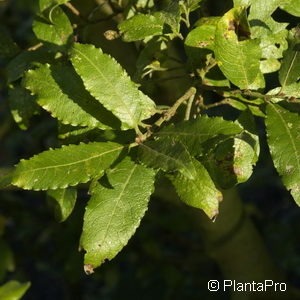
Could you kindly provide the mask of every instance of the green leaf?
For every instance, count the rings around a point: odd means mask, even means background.
[[[288,46],[287,42],[288,30],[284,29],[280,27],[277,32],[274,33],[270,31],[266,32],[268,33],[264,35],[261,38],[260,46],[262,50],[262,59],[267,59],[265,60],[273,59],[277,59],[275,60],[282,58],[284,50],[286,50]],[[278,23],[276,24],[280,24],[282,23]]]
[[[247,89],[253,83],[260,72],[259,68],[261,55],[261,51],[258,40],[249,40],[249,26],[247,20],[245,8],[234,8],[225,14],[220,20],[217,26],[215,40],[215,53],[216,59],[220,68],[226,77],[234,84],[243,89]],[[238,32],[239,36],[235,33]]]
[[[253,170],[252,167],[255,162],[256,162],[257,158],[256,154],[251,146],[247,142],[242,139],[238,138],[230,138],[218,144],[214,150],[210,153],[206,159],[205,164],[211,176],[220,188],[226,189],[230,188],[236,184],[247,181],[251,175]]]
[[[15,86],[17,87],[10,88],[9,91],[8,100],[12,115],[15,121],[19,126],[22,129],[27,129],[29,125],[29,121],[31,117],[39,112],[39,108],[36,103],[36,97],[32,96],[27,90],[19,86]]]
[[[163,24],[169,25],[171,30],[175,35],[176,36],[180,35],[180,27],[181,13],[179,4],[175,1],[172,2],[172,3],[162,10],[154,14],[157,18],[158,19],[163,22]]]
[[[201,116],[196,119],[187,121],[180,122],[174,125],[170,125],[166,127],[159,131],[156,135],[163,139],[170,138],[178,140],[184,144],[192,155],[199,155],[202,151],[202,143],[219,135],[235,135],[241,133],[242,127],[239,125],[230,121],[227,121],[220,117],[210,118],[206,116]]]
[[[94,143],[75,145],[64,146],[60,149],[50,150],[46,151],[34,156],[28,160],[21,160],[17,166],[13,175],[12,184],[24,189],[41,190],[64,188],[68,186],[74,186],[80,183],[84,183],[103,174],[104,170],[108,168],[116,159],[124,148],[124,146],[116,143],[108,142],[94,142]]]
[[[73,31],[72,26],[67,16],[64,12],[60,7],[56,7],[52,10],[50,19],[51,23],[47,23],[44,19],[40,18],[36,19],[33,24],[33,30],[37,38],[42,41],[50,44],[54,50],[59,50],[64,51],[67,46],[72,42],[73,38]]]
[[[87,90],[107,109],[109,110],[123,122],[122,127],[123,129],[136,128],[141,121],[150,117],[154,112],[155,108],[155,104],[148,96],[144,95],[130,79],[126,73],[118,63],[107,54],[103,54],[101,50],[91,45],[86,45],[76,44],[73,49],[71,60],[77,72],[81,77]]]
[[[35,70],[29,70],[25,77],[24,84],[26,88],[30,90],[33,94],[37,96],[37,103],[46,110],[51,113],[52,116],[64,124],[70,124],[74,126],[80,126],[97,127],[103,129],[121,126],[119,120],[109,111],[108,111],[85,90],[83,83],[72,67],[68,65],[43,65]]]
[[[296,16],[296,17],[300,17],[300,4],[299,0],[291,0],[287,1],[281,5],[280,4],[280,8],[284,10],[290,14]]]
[[[214,50],[214,45],[216,25],[214,24],[203,24],[190,31],[185,40],[185,47],[186,53],[193,67],[199,65],[203,65],[203,61],[205,61],[207,55]]]
[[[54,59],[54,55],[44,48],[43,47],[33,51],[25,51],[21,53],[13,59],[11,60],[7,66],[7,77],[8,83],[10,83],[17,80],[21,77],[22,77],[23,73],[33,66],[37,64],[42,63],[52,62]]]
[[[108,171],[107,178],[109,185],[97,182],[91,190],[92,196],[88,203],[84,217],[83,231],[81,238],[81,245],[86,250],[85,259],[85,271],[89,273],[93,272],[93,268],[97,267],[102,264],[105,260],[114,258],[121,249],[126,245],[138,226],[147,209],[150,196],[154,188],[154,182],[155,172],[141,165],[136,164],[127,157],[113,169]]]
[[[234,6],[235,7],[245,6],[249,6],[251,4],[252,0],[233,0]]]
[[[300,82],[296,82],[284,87],[281,89],[280,87],[280,92],[287,96],[291,97],[300,98]]]
[[[172,182],[179,196],[183,202],[190,206],[198,208],[203,210],[207,215],[211,219],[215,217],[218,213],[218,209],[219,203],[222,199],[222,194],[215,186],[207,171],[201,163],[195,159],[193,159],[193,163],[196,170],[196,175],[193,180],[186,177],[181,174],[173,175],[168,176]]]
[[[76,202],[77,194],[77,189],[71,187],[64,189],[48,190],[47,193],[48,198],[52,203],[54,207],[54,211],[56,219],[60,222],[62,222],[66,220],[72,212]]]
[[[147,42],[145,46],[140,52],[136,62],[136,70],[133,79],[136,83],[137,82],[141,81],[145,72],[146,67],[150,65],[155,60],[158,58],[166,47],[166,46],[165,42],[156,38],[154,38]]]
[[[10,247],[5,240],[1,239],[0,240],[0,254],[1,252],[0,261],[0,278],[1,282],[2,282],[6,275],[7,271],[12,272],[15,270],[15,265],[14,256],[12,251]]]
[[[269,58],[271,59],[262,60],[260,63],[260,69],[262,73],[267,74],[265,73],[270,73],[275,72],[279,70],[281,66],[280,62],[277,59],[273,58]]]
[[[24,283],[20,283],[17,281],[12,280],[1,286],[0,287],[0,299],[3,300],[19,300],[26,292],[30,286],[30,282]]]
[[[237,100],[229,98],[227,98],[226,101],[229,105],[237,109],[238,110],[239,110],[243,111],[247,109],[247,105],[246,105],[243,103]]]
[[[145,142],[144,144],[140,144],[138,153],[140,161],[150,167],[152,167],[156,169],[160,169],[166,172],[171,172],[178,171],[188,178],[193,179],[195,175],[195,170],[194,166],[192,162],[192,158],[184,145],[179,141],[175,141],[171,139],[166,138],[162,140]]]
[[[164,24],[163,20],[153,15],[145,14],[138,14],[129,19],[123,21],[118,27],[123,35],[124,40],[128,42],[142,40],[147,37],[159,35],[163,34],[163,24]]]
[[[271,103],[267,105],[267,114],[266,123],[269,147],[273,160],[275,166],[285,186],[291,193],[297,204],[300,205],[300,145],[299,141],[300,123],[300,119],[298,114],[290,112],[279,105]]]
[[[290,31],[288,39],[288,49],[284,52],[281,67],[279,71],[279,80],[281,84],[283,87],[291,84],[298,80],[300,76],[300,28],[294,28],[294,29]]]
[[[200,7],[200,2],[201,4],[202,0],[189,0],[181,1],[183,0],[179,1],[191,12],[195,10]]]
[[[283,23],[282,24],[275,22],[271,16],[276,9],[286,0],[270,0],[267,1],[263,0],[256,0],[252,2],[250,10],[249,19],[251,25],[251,29],[252,37],[256,38],[258,37],[262,37],[267,34],[271,32],[278,32],[278,26],[283,26],[280,28],[285,28],[287,24]]]
[[[0,26],[0,42],[1,40],[0,47],[0,58],[3,59],[11,58],[19,52],[19,48],[15,42],[13,40],[10,35],[8,31],[4,26]]]
[[[226,87],[230,87],[230,82],[224,75],[221,71],[219,67],[217,65],[213,67],[207,72],[204,69],[197,73],[202,77],[202,84],[209,86]]]

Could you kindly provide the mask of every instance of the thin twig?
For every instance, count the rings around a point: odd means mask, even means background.
[[[170,120],[176,113],[176,112],[180,105],[196,94],[196,88],[194,87],[190,87],[183,96],[178,99],[170,109],[168,109],[166,113],[159,119],[155,122],[155,125],[159,127],[163,123],[166,121]]]
[[[69,2],[63,4],[65,5],[65,6],[69,8],[74,15],[79,16],[80,16],[80,14],[79,10],[78,10]]]
[[[37,44],[28,48],[27,51],[34,51],[43,46],[43,43],[41,42]]]
[[[190,118],[191,110],[195,96],[195,94],[193,94],[189,99],[187,103],[187,107],[186,109],[185,116],[184,120],[189,120]]]
[[[214,107],[216,107],[222,105],[226,105],[228,104],[228,100],[226,99],[223,100],[212,104],[204,105],[201,106],[206,110]]]

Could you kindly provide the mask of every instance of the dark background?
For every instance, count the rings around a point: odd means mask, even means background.
[[[15,270],[2,275],[0,284],[12,279],[22,281],[31,281],[32,285],[24,298],[26,300],[41,299],[45,300],[60,299],[85,299],[89,300],[98,299],[228,299],[228,295],[207,292],[207,281],[211,279],[224,279],[219,266],[210,256],[201,234],[189,214],[189,209],[158,196],[152,197],[148,211],[135,235],[119,255],[96,270],[95,274],[88,276],[83,272],[83,255],[78,249],[84,207],[88,199],[84,189],[80,191],[76,206],[70,218],[65,223],[57,223],[44,193],[12,190],[0,191],[0,232],[2,240],[9,245],[13,253],[15,264]],[[262,154],[249,181],[237,187],[246,211],[260,233],[272,259],[289,283],[300,288],[300,211],[289,194],[284,188],[272,164],[264,138],[264,130],[262,122],[258,121],[262,140]],[[21,131],[12,119],[8,106],[5,67],[7,60],[0,60],[0,165],[3,170],[14,165],[22,158],[28,158],[39,152],[57,144],[56,122],[45,113],[33,118],[30,127],[27,131]],[[7,29],[20,47],[24,49],[36,43],[31,27],[35,8],[33,0],[12,0],[0,2],[0,15],[1,25]],[[207,9],[211,15],[221,14],[233,5],[228,1],[215,1],[208,2]],[[293,22],[298,21],[277,10],[274,16],[279,20]],[[169,184],[164,182],[163,191],[171,193]],[[274,85],[272,75],[268,79],[270,85]],[[4,266],[0,252],[0,270]]]

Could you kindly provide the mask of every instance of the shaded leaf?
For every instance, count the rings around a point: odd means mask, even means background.
[[[29,121],[31,117],[39,112],[39,108],[36,102],[36,97],[32,95],[25,89],[19,86],[15,86],[17,87],[10,88],[8,98],[10,109],[14,119],[21,129],[27,129],[29,125]]]
[[[193,159],[193,163],[196,170],[196,175],[194,179],[190,179],[186,177],[181,174],[173,175],[168,176],[172,182],[179,196],[183,202],[190,206],[198,208],[203,210],[207,214],[209,218],[215,217],[218,213],[218,209],[219,203],[222,199],[222,194],[215,186],[207,171],[201,163],[195,159]]]
[[[103,129],[120,126],[119,120],[109,111],[108,111],[85,90],[83,83],[72,67],[68,65],[43,65],[35,70],[29,70],[25,77],[24,84],[31,92],[37,96],[37,103],[46,110],[55,118],[56,118],[64,124],[70,124],[74,126],[80,126],[97,127]]]
[[[7,77],[8,83],[12,82],[19,79],[21,76],[22,78],[23,73],[33,66],[42,63],[52,62],[54,59],[54,54],[50,53],[49,51],[42,47],[34,51],[26,51],[22,52],[13,59],[11,60],[7,66]]]
[[[253,83],[260,72],[259,67],[261,55],[261,51],[258,40],[249,40],[249,26],[247,21],[246,10],[243,8],[233,8],[223,16],[218,23],[216,31],[215,42],[215,53],[216,59],[220,68],[226,77],[234,84],[243,89],[249,88],[252,83]]]
[[[179,3],[175,1],[172,2],[172,3],[162,10],[154,14],[157,18],[163,22],[163,24],[166,24],[170,26],[171,30],[175,35],[175,36],[180,34],[180,27],[181,13]]]
[[[4,26],[0,26],[0,42],[1,40],[0,47],[0,58],[5,59],[10,58],[17,54],[19,51],[20,50],[16,43],[14,42],[6,28]]]
[[[71,187],[64,189],[48,190],[47,193],[48,198],[52,203],[54,207],[54,211],[56,219],[60,222],[62,222],[66,220],[72,212],[76,202],[77,194],[77,189]]]
[[[192,158],[186,148],[181,142],[166,138],[161,140],[145,142],[144,144],[140,144],[138,153],[140,161],[150,167],[152,167],[156,169],[160,169],[166,172],[171,172],[178,171],[190,179],[194,178],[195,174],[195,170],[194,166],[192,162]]]
[[[81,245],[86,251],[84,260],[86,273],[91,273],[94,268],[102,264],[105,260],[114,258],[121,249],[126,245],[128,241],[134,233],[147,209],[150,196],[154,188],[154,180],[155,172],[141,165],[136,164],[127,157],[113,169],[108,171],[107,177],[110,187],[106,186],[100,182],[95,183],[91,191],[92,196],[88,203],[84,217],[83,231],[81,238]]]
[[[292,30],[291,30],[289,34],[288,43],[288,49],[284,52],[281,67],[279,71],[279,80],[281,84],[283,87],[291,84],[298,80],[300,77],[300,28],[296,28]]]
[[[76,44],[73,49],[71,60],[77,72],[81,77],[87,90],[105,107],[118,117],[122,122],[123,129],[134,128],[143,120],[149,118],[154,112],[155,104],[148,96],[144,95],[130,79],[126,73],[116,61],[107,54],[103,54],[101,50],[91,45],[84,45]]]
[[[0,299],[3,300],[19,300],[26,292],[30,286],[30,282],[24,283],[20,283],[17,281],[11,280],[0,287]]]
[[[2,239],[0,239],[0,254],[1,252],[0,261],[0,280],[3,281],[7,272],[7,271],[12,272],[15,270],[15,265],[14,256],[12,251],[10,247],[6,241]]]
[[[178,123],[174,125],[170,125],[157,132],[156,135],[162,138],[170,138],[178,140],[182,142],[187,148],[192,155],[197,155],[201,153],[202,149],[201,145],[202,143],[219,135],[229,135],[229,136],[241,133],[242,127],[239,125],[230,121],[227,121],[220,117],[210,118],[206,116],[201,116],[194,120],[185,121]]]
[[[164,24],[163,20],[153,15],[147,14],[139,14],[134,16],[129,19],[123,21],[118,27],[123,35],[124,40],[128,42],[142,40],[148,37],[157,35],[161,35],[163,31],[163,24]]]
[[[267,105],[267,115],[266,122],[268,142],[274,164],[285,186],[291,193],[297,204],[300,205],[300,139],[299,135],[300,129],[300,119],[298,114],[290,112],[279,105],[271,103]]]
[[[191,179],[195,177],[195,170],[194,166],[192,162],[192,158],[186,148],[181,142],[166,138],[162,140],[145,142],[144,144],[140,144],[138,153],[140,161],[150,167],[157,169],[160,169],[166,172],[172,172],[179,171],[183,175]]]
[[[68,186],[72,186],[89,181],[92,178],[99,177],[117,158],[125,146],[116,143],[108,142],[94,142],[94,143],[75,145],[64,146],[60,149],[50,150],[46,151],[34,156],[28,160],[21,160],[17,166],[13,175],[12,184],[24,189],[41,190],[64,188]]]

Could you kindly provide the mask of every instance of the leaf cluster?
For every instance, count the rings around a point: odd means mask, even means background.
[[[10,86],[9,101],[13,117],[22,129],[27,129],[32,116],[46,110],[57,122],[61,147],[47,150],[17,164],[13,170],[1,180],[1,186],[13,185],[23,189],[44,190],[54,203],[57,219],[62,222],[70,215],[76,202],[78,188],[87,187],[90,198],[86,207],[80,244],[85,251],[85,272],[90,273],[108,259],[112,259],[127,243],[139,225],[147,209],[150,197],[154,190],[154,184],[162,175],[170,179],[183,203],[203,210],[210,219],[217,217],[223,190],[248,180],[259,157],[260,148],[256,121],[259,117],[265,122],[267,139],[275,167],[296,202],[300,205],[300,121],[299,117],[300,87],[300,29],[274,20],[271,15],[278,7],[299,18],[300,1],[267,1],[260,0],[234,1],[234,7],[221,16],[205,16],[201,10],[202,2],[198,0],[180,1],[167,1],[161,6],[152,1],[131,1],[124,4],[110,0],[115,15],[121,14],[123,19],[118,26],[118,31],[111,30],[104,35],[110,40],[119,39],[129,43],[134,42],[137,50],[135,73],[130,76],[118,61],[107,52],[93,44],[80,41],[82,37],[77,22],[84,27],[88,21],[69,1],[40,0],[38,13],[32,27],[39,44],[21,52],[8,36],[0,52],[8,57],[7,78]],[[170,103],[159,103],[151,91],[176,71],[175,85],[183,80],[189,83],[186,91]],[[212,117],[213,108],[232,107],[238,117],[228,120],[221,108],[221,115]],[[268,73],[276,74],[277,86],[271,89],[265,86]],[[175,53],[175,43],[181,43],[185,58]],[[198,12],[201,17],[192,23],[191,12]],[[291,109],[291,103],[298,109]],[[72,144],[67,137],[73,137]]]

